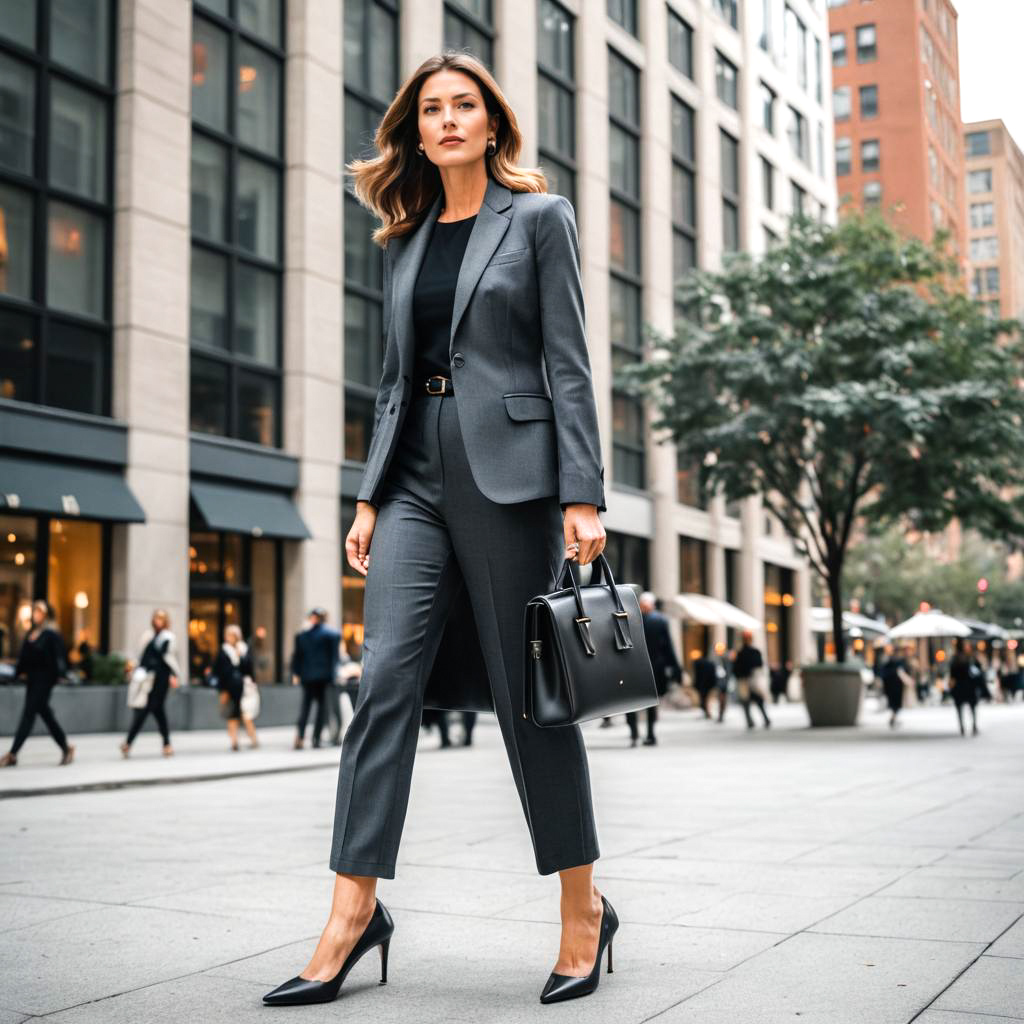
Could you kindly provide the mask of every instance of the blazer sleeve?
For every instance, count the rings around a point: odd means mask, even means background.
[[[605,511],[604,481],[597,413],[585,329],[585,307],[581,274],[579,242],[573,206],[564,196],[553,194],[551,201],[543,205],[537,217],[535,243],[542,341],[550,392],[553,402],[559,465],[559,500],[562,507],[570,503],[590,503]]]

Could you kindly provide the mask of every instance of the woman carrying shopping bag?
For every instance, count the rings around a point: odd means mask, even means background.
[[[130,678],[127,704],[134,711],[128,734],[120,749],[125,758],[129,757],[132,745],[147,716],[152,713],[163,739],[163,753],[165,757],[173,755],[165,706],[169,688],[179,688],[180,670],[177,658],[175,637],[169,628],[169,615],[163,608],[153,611],[150,628],[145,631],[140,642],[142,651],[139,661]]]

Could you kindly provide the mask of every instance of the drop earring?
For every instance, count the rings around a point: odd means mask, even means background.
[[[425,153],[425,149],[421,141],[417,146],[417,150],[420,156],[423,156]]]
[[[489,155],[493,156],[496,151],[496,143],[493,138],[488,141],[487,151]]]

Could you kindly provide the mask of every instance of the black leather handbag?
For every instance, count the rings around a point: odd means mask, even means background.
[[[553,592],[530,599],[525,610],[526,664],[523,714],[537,725],[547,727],[571,725],[606,716],[643,709],[658,704],[657,688],[645,640],[640,608],[635,592],[628,585],[616,585],[603,553],[594,561],[591,582],[581,588],[573,572],[571,560],[566,559],[555,581]],[[566,574],[571,585],[565,586]]]

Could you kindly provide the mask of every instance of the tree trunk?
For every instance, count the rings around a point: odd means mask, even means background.
[[[843,624],[843,615],[841,570],[832,567],[826,580],[832,607],[832,619],[836,661],[842,664],[846,659],[846,642]]]

